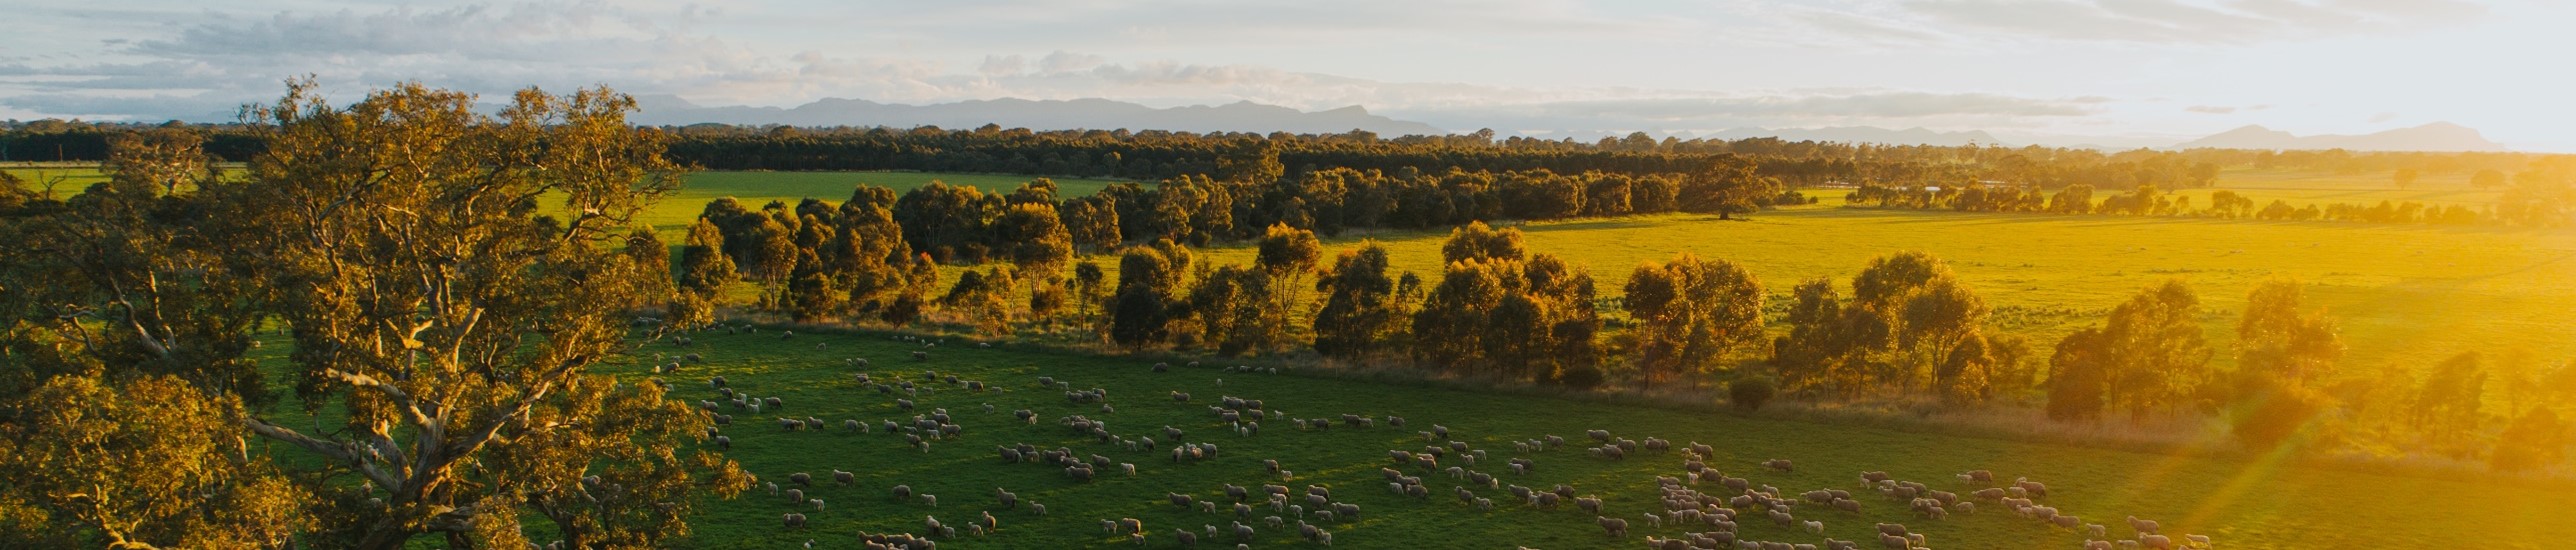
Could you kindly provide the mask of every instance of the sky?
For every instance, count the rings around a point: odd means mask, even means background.
[[[1711,132],[1722,129],[1863,126],[1987,132],[2016,143],[2164,145],[2253,123],[2299,134],[2354,134],[2439,122],[2462,124],[2517,150],[2576,152],[2575,74],[2565,56],[2576,51],[2576,2],[2553,0],[1766,0],[1576,2],[1559,0],[1309,0],[1268,2],[938,0],[405,2],[277,0],[2,1],[13,22],[0,39],[0,119],[230,121],[241,104],[278,98],[287,78],[311,74],[328,97],[350,99],[409,80],[498,98],[529,85],[559,92],[596,84],[639,95],[673,95],[701,105],[792,106],[827,97],[919,104],[1008,97],[1039,99],[1109,98],[1161,107],[1250,101],[1313,110],[1359,105],[1374,113],[1454,130]]]

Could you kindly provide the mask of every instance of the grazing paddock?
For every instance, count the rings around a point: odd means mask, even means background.
[[[2136,538],[2130,516],[2148,521],[2177,546],[2196,534],[2235,548],[2430,547],[2471,538],[2496,547],[2548,547],[2576,493],[2523,483],[2462,481],[2337,470],[2260,460],[2197,458],[1749,418],[1726,415],[1361,382],[1283,372],[1226,372],[1235,363],[1208,360],[1155,373],[1152,360],[1090,356],[1001,344],[988,349],[951,339],[926,361],[897,360],[924,345],[883,334],[801,333],[797,345],[777,345],[776,328],[752,333],[700,332],[689,347],[650,343],[639,355],[701,353],[707,361],[665,378],[680,401],[716,400],[732,416],[730,455],[764,481],[803,491],[797,502],[758,487],[693,519],[691,546],[712,548],[851,547],[861,531],[924,533],[929,519],[958,534],[942,546],[1052,549],[1128,542],[1124,520],[1140,522],[1150,547],[1177,547],[1184,531],[1204,545],[1313,546],[1326,535],[1335,547],[1386,548],[1508,547],[1567,548],[1628,547],[1713,529],[1705,520],[1667,508],[1659,483],[1689,483],[1688,457],[1704,447],[1701,482],[1688,488],[1720,502],[1742,495],[1735,484],[1793,505],[1779,516],[1754,501],[1733,505],[1740,539],[1824,546],[1827,538],[1879,548],[1882,522],[1940,548],[2078,548],[2093,535],[2083,524],[2106,524],[2109,538]],[[1062,463],[1007,462],[997,449],[1024,443],[1041,452],[1062,448],[1091,475],[1079,482]],[[722,403],[708,379],[719,375],[741,396],[779,398],[786,408],[755,414]],[[1248,436],[1213,410],[1247,412],[1257,399],[1266,418]],[[1550,510],[1533,507],[1514,488],[1548,496],[1560,484],[1571,488]],[[641,358],[616,374],[640,383],[652,362]],[[773,418],[820,419],[824,428],[785,429]],[[1386,467],[1426,488],[1411,494],[1391,482]],[[2024,511],[2000,491],[1975,492],[2008,487],[2033,500]],[[1285,486],[1290,497],[1274,508],[1265,485]],[[1390,455],[1432,456],[1436,464],[1398,464]],[[1107,443],[1071,422],[1103,422]],[[1863,487],[1862,472],[1884,472],[1885,487]],[[1622,449],[1623,460],[1585,452],[1587,447]],[[803,528],[781,528],[785,514],[803,514]],[[1206,454],[1173,453],[1186,445],[1211,445]],[[797,472],[813,476],[810,488],[789,482]],[[847,419],[871,426],[866,433],[841,428]],[[2012,485],[2023,476],[2045,488]],[[1301,536],[1300,518],[1319,534]]]

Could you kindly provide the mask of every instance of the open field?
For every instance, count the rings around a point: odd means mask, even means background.
[[[52,184],[55,191],[61,193],[75,193],[93,184],[106,181],[106,176],[93,165],[79,165],[48,163],[44,164],[15,164],[0,166],[0,170],[18,178],[38,190],[44,190],[47,184]]]
[[[1175,547],[1173,528],[1228,527],[1235,515],[1176,509],[1164,499],[1167,491],[1222,501],[1221,485],[1275,484],[1260,461],[1274,458],[1297,476],[1288,486],[1329,485],[1335,500],[1360,505],[1360,519],[1329,524],[1341,548],[1597,548],[1633,546],[1639,539],[1707,528],[1649,527],[1641,514],[1658,510],[1655,476],[1682,476],[1680,452],[1642,452],[1620,463],[1585,455],[1585,429],[1609,429],[1619,437],[1708,443],[1717,451],[1710,467],[1791,493],[1822,488],[1854,489],[1856,472],[1879,469],[1944,490],[1965,490],[1950,474],[1979,468],[2049,483],[2048,503],[2126,536],[2126,515],[2162,520],[2167,534],[2206,533],[2226,548],[2414,548],[2473,541],[2485,548],[2556,548],[2556,521],[2576,500],[2565,490],[2502,481],[2470,482],[2298,467],[2261,460],[2193,458],[1751,418],[1560,399],[1478,393],[1299,375],[1223,373],[1212,366],[1151,373],[1142,359],[1103,358],[1024,349],[981,349],[960,340],[937,347],[925,363],[905,358],[922,347],[876,335],[801,334],[787,342],[768,329],[749,334],[700,333],[690,349],[655,343],[645,353],[702,353],[709,363],[672,376],[674,400],[716,399],[705,378],[724,375],[738,392],[783,398],[785,408],[758,414],[734,410],[732,457],[767,481],[806,471],[817,478],[807,495],[828,501],[821,513],[756,489],[693,520],[693,547],[778,549],[816,540],[843,548],[856,532],[918,532],[925,515],[960,528],[987,510],[1002,522],[998,534],[942,542],[969,548],[1057,548],[1121,543],[1098,526],[1102,519],[1141,518],[1156,548]],[[1446,425],[1455,438],[1492,453],[1473,470],[1497,473],[1502,483],[1547,488],[1562,483],[1605,500],[1604,515],[1629,519],[1633,533],[1624,541],[1607,538],[1579,508],[1539,511],[1514,503],[1503,489],[1477,489],[1496,509],[1483,513],[1456,500],[1448,474],[1411,469],[1432,492],[1426,501],[1392,495],[1378,472],[1390,449],[1420,450],[1432,424]],[[1903,522],[1940,548],[2074,548],[2082,535],[2011,515],[1992,503],[1945,521],[1921,520],[1883,497],[1861,492],[1861,515],[1801,506],[1798,519],[1824,521],[1827,537],[1865,540],[1874,522]],[[1267,408],[1295,418],[1380,417],[1376,428],[1304,432],[1274,418],[1254,437],[1234,436],[1207,409],[1222,395],[1264,400]],[[1088,484],[1067,479],[1059,467],[1001,462],[994,446],[1027,443],[1137,465],[1135,478],[1109,468]],[[926,413],[945,407],[964,434],[919,452],[875,424]],[[1078,435],[1055,420],[1077,414],[1104,421],[1119,437],[1160,439],[1155,451],[1134,451]],[[906,379],[923,385],[913,414],[852,378],[859,371],[887,384]],[[1185,441],[1216,443],[1222,453],[1204,461],[1175,463],[1161,428],[1185,429]],[[1116,413],[1068,402],[1061,391],[1036,385],[1041,375],[1069,381],[1075,389],[1105,388]],[[1823,538],[1747,515],[1740,528],[1747,538],[1817,543]],[[1257,505],[1255,546],[1309,545],[1257,518],[1282,514]],[[785,432],[771,418],[783,415],[820,418],[833,427],[828,433]],[[1048,507],[1047,517],[998,507],[996,486]],[[1572,440],[1562,450],[1516,453],[1510,443],[1552,434]],[[893,500],[888,490],[899,483],[940,497],[936,507]],[[990,383],[993,389],[973,393],[932,379],[927,371]],[[1537,468],[1527,476],[1510,475],[1501,464],[1511,457],[1532,457]],[[780,515],[802,511],[814,522],[805,530],[781,530]],[[1771,457],[1796,460],[1796,473],[1770,473],[1756,464]],[[855,488],[830,483],[834,468],[858,473]],[[843,432],[844,418],[871,423],[870,435]],[[1016,422],[1010,412],[1024,407],[1038,413],[1035,425]],[[1408,428],[1386,427],[1385,415],[1405,416]],[[853,356],[873,359],[872,368],[847,366]],[[1173,390],[1194,395],[1185,405],[1167,397]],[[621,376],[639,382],[647,375],[629,366]]]

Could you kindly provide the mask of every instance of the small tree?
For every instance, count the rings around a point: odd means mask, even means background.
[[[1168,326],[1171,316],[1172,290],[1177,283],[1176,274],[1172,272],[1171,259],[1155,248],[1133,247],[1122,255],[1120,279],[1110,304],[1107,335],[1111,341],[1132,350],[1163,341],[1168,334]]]
[[[2107,404],[2106,392],[2114,358],[2110,356],[2108,338],[2099,327],[2087,327],[2060,340],[2051,359],[2045,410],[2050,418],[2060,420],[2091,420],[2099,417]]]
[[[1370,242],[1360,249],[1344,251],[1316,282],[1317,290],[1324,294],[1322,306],[1317,310],[1313,323],[1314,349],[1325,356],[1347,359],[1365,357],[1380,350],[1405,327],[1400,304],[1395,300],[1396,281],[1389,278],[1387,252],[1382,246]]]
[[[2480,352],[2470,351],[2455,355],[2439,363],[2417,389],[2410,411],[2410,416],[2416,428],[2438,442],[2457,443],[2480,428],[2487,375]]]
[[[1742,378],[1731,381],[1728,388],[1730,403],[1740,410],[1748,412],[1755,411],[1764,406],[1775,395],[1776,387],[1768,378]]]
[[[1524,256],[1521,232],[1516,228],[1493,229],[1482,222],[1472,222],[1467,225],[1455,228],[1442,245],[1443,263],[1454,263],[1469,260],[1521,260]]]
[[[2473,188],[2481,190],[2489,190],[2506,186],[2508,179],[2504,172],[2492,169],[2481,169],[2474,173],[2469,183]]]
[[[2546,468],[2564,461],[2568,429],[2555,412],[2545,407],[2534,407],[2513,421],[2500,435],[2490,462],[2491,467],[2498,471],[2515,472]]]

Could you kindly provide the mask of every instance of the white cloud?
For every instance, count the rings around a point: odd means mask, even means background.
[[[410,79],[494,97],[532,84],[556,91],[602,83],[630,93],[677,95],[703,105],[791,106],[827,97],[922,103],[1010,97],[1045,99],[1100,97],[1163,106],[1251,101],[1311,110],[1355,105],[1452,128],[1608,127],[1681,129],[1759,125],[1859,125],[2204,133],[2213,125],[2254,122],[2313,131],[2342,131],[2383,109],[2487,128],[2523,124],[2521,140],[2558,139],[2561,129],[2520,113],[2554,108],[2545,74],[2497,60],[2569,43],[2548,24],[2576,16],[2576,10],[2535,2],[2483,4],[2453,0],[1724,0],[1665,3],[1595,3],[1570,0],[1314,0],[1301,2],[1209,3],[1180,0],[1021,0],[1007,1],[799,0],[701,5],[698,0],[409,0],[352,4],[321,0],[124,0],[13,9],[20,31],[0,41],[0,113],[27,115],[227,120],[236,104],[275,98],[283,79],[312,73],[336,99]],[[2435,83],[2490,78],[2497,101],[2456,102],[2456,85],[2354,83],[2380,67]]]
[[[1905,6],[1940,23],[2020,37],[2075,41],[2133,42],[2163,44],[2244,44],[2368,32],[2382,32],[2461,23],[2483,17],[2487,11],[2482,5],[2451,0],[2406,1],[2388,0],[2330,0],[2324,3],[2284,0],[1905,0]]]

